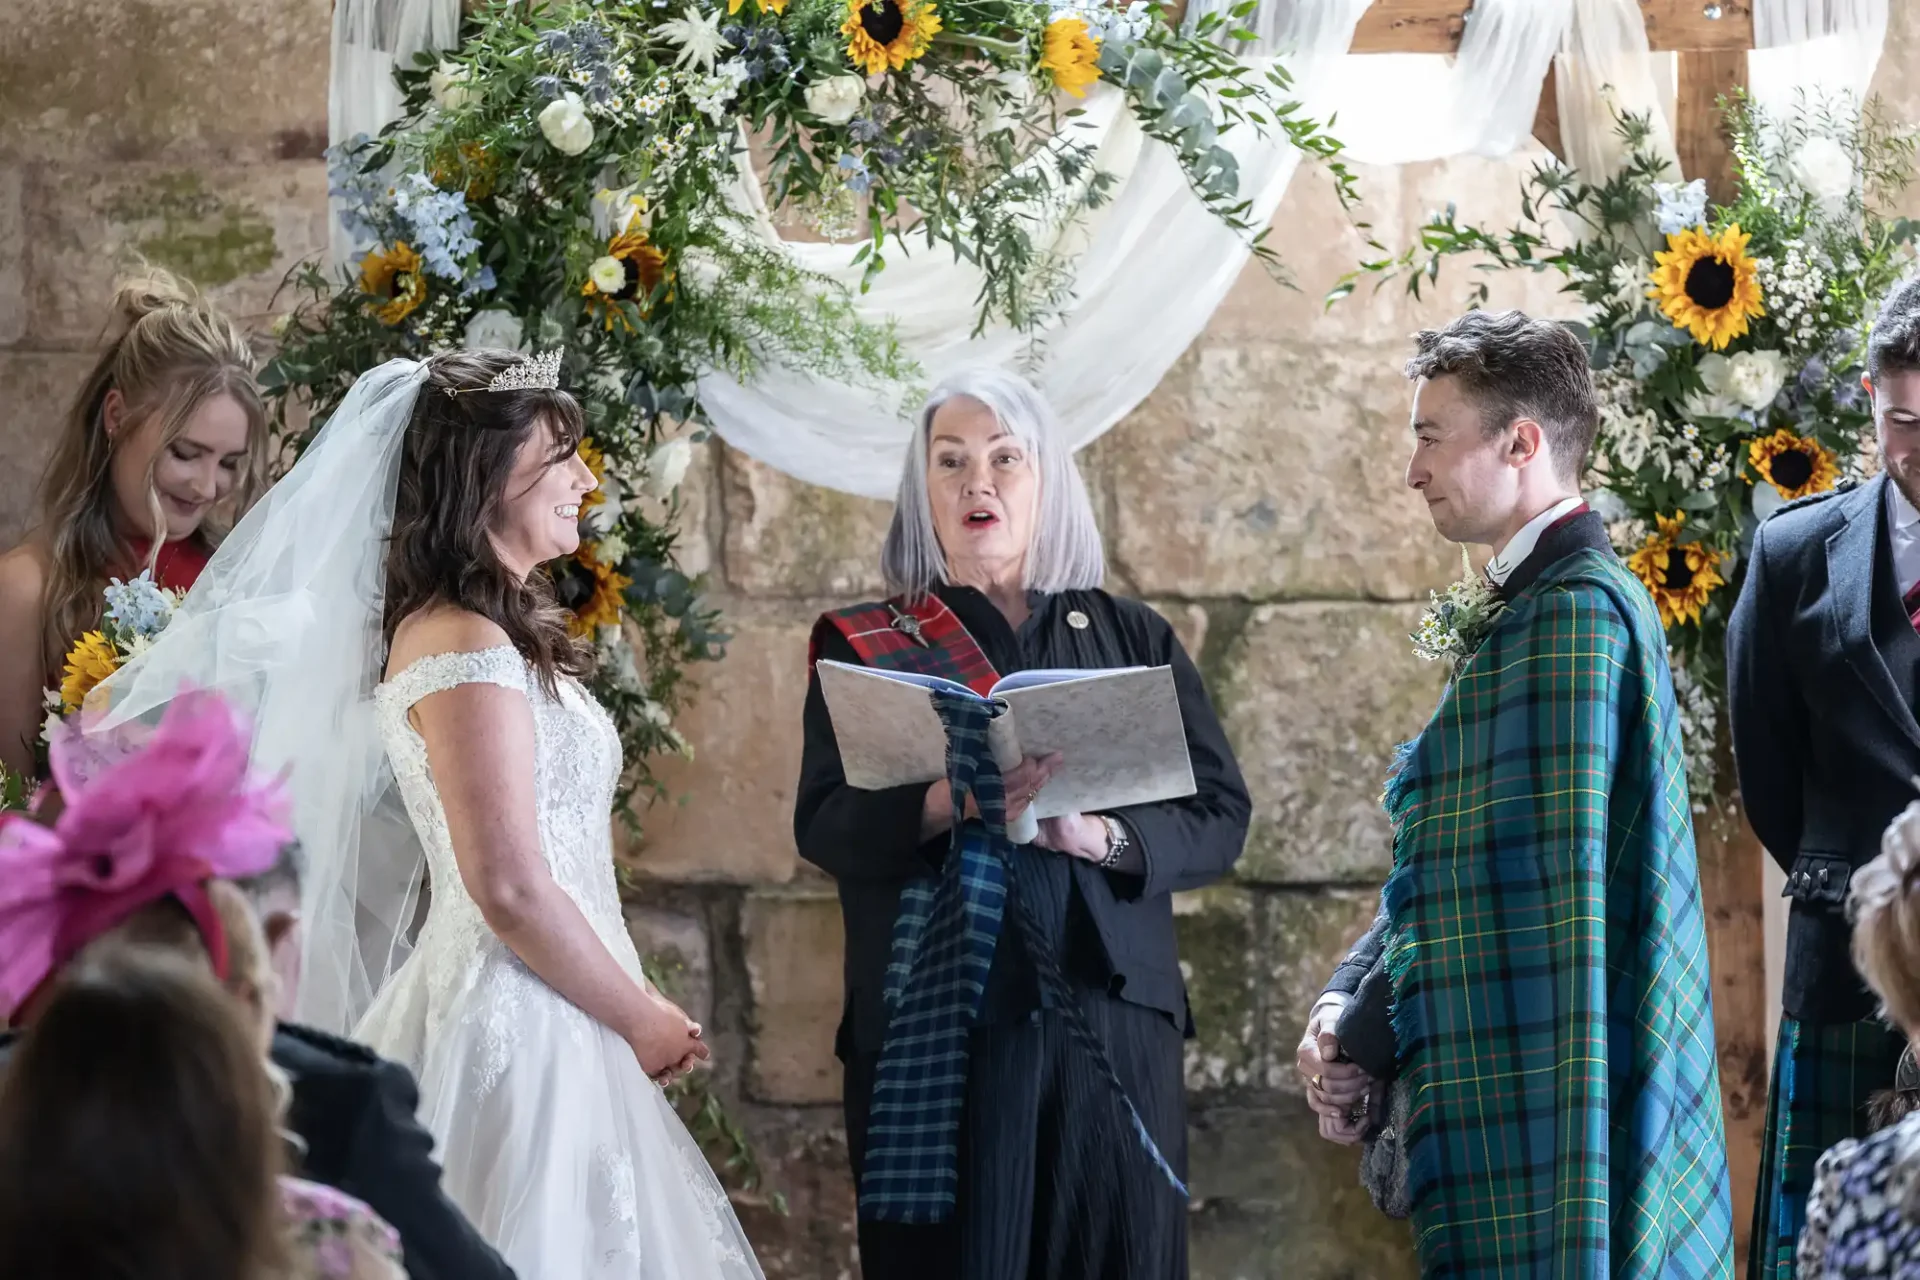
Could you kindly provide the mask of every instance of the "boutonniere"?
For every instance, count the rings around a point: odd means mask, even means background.
[[[1441,592],[1430,593],[1431,603],[1411,637],[1416,655],[1426,661],[1449,661],[1452,665],[1452,675],[1456,677],[1489,633],[1505,605],[1492,583],[1481,573],[1473,569],[1467,553],[1463,547],[1464,576]]]

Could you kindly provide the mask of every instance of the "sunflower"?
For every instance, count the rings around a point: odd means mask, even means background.
[[[67,656],[59,692],[64,711],[78,711],[91,690],[114,673],[121,663],[117,650],[101,631],[89,631],[79,639]]]
[[[770,12],[777,15],[782,14],[789,0],[755,0],[756,8],[763,14]],[[734,15],[743,7],[744,0],[728,0],[728,15]]]
[[[605,329],[611,330],[617,317],[628,330],[633,327],[617,304],[623,302],[633,303],[644,317],[650,312],[653,292],[665,275],[665,255],[650,242],[646,230],[636,223],[628,230],[616,236],[609,242],[605,258],[618,263],[622,281],[616,287],[602,288],[608,281],[597,281],[593,272],[582,286],[582,293],[589,305],[602,310]]]
[[[495,191],[499,167],[498,162],[485,145],[477,141],[466,141],[455,147],[450,145],[439,150],[430,164],[428,175],[434,185],[444,191],[463,190],[468,202],[484,200]]]
[[[890,68],[898,71],[908,62],[919,58],[930,48],[933,37],[943,28],[935,6],[927,0],[849,0],[847,14],[840,31],[848,39],[847,53],[850,59],[868,75],[882,74]]]
[[[1783,499],[1792,500],[1831,489],[1838,479],[1835,456],[1817,442],[1782,428],[1765,437],[1753,440],[1749,447],[1749,466],[1763,479],[1773,486]]]
[[[1745,252],[1750,237],[1734,223],[1716,236],[1694,227],[1668,235],[1668,250],[1658,253],[1647,296],[1658,301],[1662,311],[1677,328],[1687,329],[1696,341],[1718,350],[1748,332],[1750,318],[1765,315],[1755,260]]]
[[[1653,595],[1664,627],[1671,627],[1682,621],[1698,623],[1703,606],[1715,588],[1725,583],[1717,569],[1724,557],[1720,552],[1701,543],[1679,545],[1676,541],[1686,517],[1678,511],[1673,517],[1656,516],[1657,533],[1649,534],[1642,546],[1628,557],[1628,565]]]
[[[1099,72],[1096,64],[1101,41],[1089,34],[1085,20],[1076,16],[1064,16],[1050,21],[1045,30],[1041,68],[1050,74],[1057,88],[1076,98],[1084,97],[1085,86],[1098,80]]]
[[[630,579],[599,559],[597,542],[583,542],[565,571],[566,582],[560,584],[562,602],[568,605],[572,615],[568,620],[569,633],[581,637],[592,636],[600,627],[616,625],[621,621],[623,590],[632,583]]]
[[[374,316],[387,326],[397,325],[421,305],[427,295],[421,257],[403,241],[398,241],[389,249],[371,251],[363,261],[359,285],[361,292],[379,302],[370,305]]]
[[[582,460],[589,468],[597,485],[583,497],[583,507],[590,509],[599,505],[607,498],[604,487],[605,455],[590,437],[583,437],[578,446],[578,452]]]

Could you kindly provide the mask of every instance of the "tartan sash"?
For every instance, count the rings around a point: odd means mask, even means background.
[[[884,602],[863,604],[825,614],[816,622],[810,642],[809,670],[818,658],[823,637],[829,628],[842,632],[864,665],[879,669],[903,671],[955,680],[985,698],[999,677],[979,645],[948,606],[936,596],[930,595],[912,603],[899,597]]]
[[[1032,907],[1016,890],[1018,853],[1006,835],[1004,782],[988,748],[987,727],[1004,708],[983,698],[936,690],[930,695],[948,735],[948,768],[953,807],[952,843],[939,877],[912,881],[902,891],[886,984],[890,1017],[870,1107],[867,1150],[859,1188],[859,1215],[868,1220],[921,1224],[951,1219],[957,1204],[959,1127],[965,1099],[968,1031],[977,1020],[1009,898],[1040,984],[1042,1004],[1062,1013],[1072,1036],[1092,1056],[1097,1070],[1119,1102],[1149,1158],[1183,1197],[1187,1189],[1152,1140],[1071,990]],[[963,820],[967,795],[974,795],[982,820]]]

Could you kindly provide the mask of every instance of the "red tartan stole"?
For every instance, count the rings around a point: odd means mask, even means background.
[[[864,666],[939,677],[962,683],[984,698],[999,678],[981,648],[952,611],[935,595],[911,604],[898,597],[884,602],[863,604],[825,614],[815,623],[809,647],[809,671],[819,658],[822,640],[828,628],[837,629],[851,644]]]

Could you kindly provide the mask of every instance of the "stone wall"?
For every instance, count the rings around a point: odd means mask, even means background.
[[[1256,826],[1235,878],[1176,902],[1200,1037],[1191,1047],[1194,1274],[1209,1280],[1412,1276],[1406,1233],[1376,1217],[1356,1181],[1354,1155],[1319,1142],[1290,1068],[1304,1012],[1329,966],[1370,917],[1388,852],[1376,798],[1390,748],[1419,726],[1438,688],[1438,673],[1411,658],[1405,636],[1426,592],[1457,573],[1456,552],[1433,536],[1422,507],[1401,485],[1408,389],[1398,373],[1412,330],[1450,315],[1467,279],[1459,270],[1423,305],[1390,290],[1322,310],[1319,294],[1364,247],[1321,176],[1303,172],[1276,217],[1276,238],[1302,287],[1291,292],[1250,270],[1155,394],[1083,456],[1120,590],[1147,599],[1173,621],[1201,666],[1256,796]],[[262,329],[286,266],[323,250],[328,0],[19,0],[0,32],[0,389],[0,546],[26,528],[31,487],[66,400],[84,372],[114,269],[134,253],[183,269]],[[697,755],[663,769],[678,798],[648,814],[645,844],[624,850],[634,934],[714,1038],[718,1090],[755,1139],[786,1214],[765,1194],[741,1201],[770,1276],[856,1276],[832,1034],[839,1007],[840,926],[830,882],[796,858],[790,830],[807,628],[819,610],[872,594],[885,506],[803,486],[715,444],[688,480],[687,570],[706,573],[736,635],[725,661],[701,673],[703,689],[684,727]],[[1400,242],[1430,209],[1455,201],[1465,218],[1508,219],[1531,155],[1361,172],[1370,220],[1382,238]],[[1881,89],[1908,120],[1920,115],[1920,13],[1898,5]],[[1500,281],[1495,301],[1559,312],[1551,279]]]

